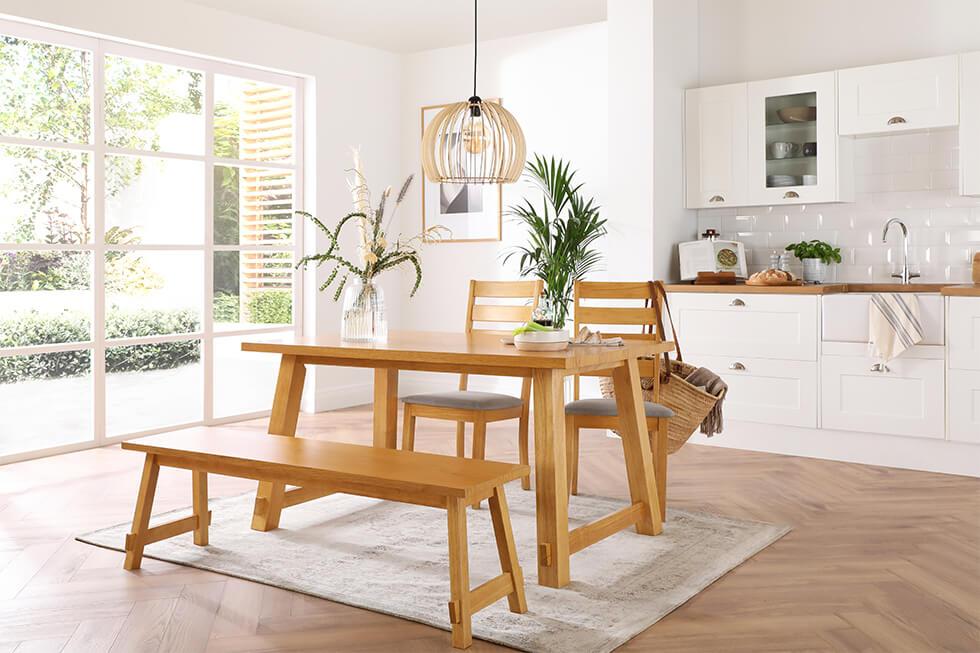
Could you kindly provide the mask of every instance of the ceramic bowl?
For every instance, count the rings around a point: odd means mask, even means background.
[[[808,122],[816,120],[816,107],[804,106],[799,107],[790,107],[778,110],[777,115],[783,123],[791,123]]]
[[[545,331],[533,331],[520,334],[514,336],[514,344],[517,349],[524,351],[559,351],[567,348],[569,341],[569,332],[565,329]]]

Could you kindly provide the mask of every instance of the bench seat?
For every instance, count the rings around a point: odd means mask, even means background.
[[[146,454],[131,533],[126,536],[126,569],[139,569],[145,545],[193,530],[195,544],[207,546],[210,515],[207,504],[207,473],[212,473],[264,481],[302,485],[285,493],[284,506],[293,505],[311,498],[337,492],[442,508],[448,512],[451,599],[448,606],[454,647],[465,648],[472,644],[471,614],[506,596],[511,612],[526,613],[523,576],[518,562],[503,485],[528,475],[529,466],[275,435],[262,435],[225,427],[198,427],[124,442],[121,448]],[[471,590],[469,586],[466,508],[487,498],[502,569],[502,574]],[[192,470],[193,515],[149,528],[149,521],[160,466]]]

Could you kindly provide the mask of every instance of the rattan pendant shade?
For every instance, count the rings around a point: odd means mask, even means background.
[[[512,183],[518,180],[522,172],[526,155],[524,135],[514,116],[498,103],[486,102],[475,96],[468,101],[451,104],[440,111],[427,126],[422,140],[422,164],[426,177],[432,182],[485,184]]]
[[[476,93],[477,15],[477,0],[474,0],[474,63],[473,96],[466,101],[448,105],[438,113],[426,127],[423,135],[421,155],[423,170],[427,179],[434,183],[487,184],[512,183],[520,179],[526,156],[526,147],[523,132],[513,115],[496,102],[484,101]]]

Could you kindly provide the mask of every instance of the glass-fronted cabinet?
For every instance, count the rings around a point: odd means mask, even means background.
[[[837,135],[836,72],[829,72],[748,83],[747,89],[748,109],[748,193],[751,204],[783,204],[844,201],[851,200],[849,182],[842,185],[841,180],[850,181],[850,144],[842,142]]]

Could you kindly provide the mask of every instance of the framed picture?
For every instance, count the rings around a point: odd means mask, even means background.
[[[444,236],[431,242],[463,242],[500,241],[502,237],[502,187],[498,184],[464,184],[432,183],[425,179],[424,170],[421,176],[422,202],[422,231],[439,224],[449,230]],[[420,138],[428,124],[447,104],[425,106],[421,107]],[[499,103],[501,99],[497,98],[486,101]]]

